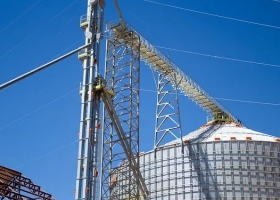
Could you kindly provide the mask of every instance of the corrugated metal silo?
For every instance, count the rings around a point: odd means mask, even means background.
[[[182,138],[184,142],[183,154],[180,140],[173,141],[162,146],[156,152],[152,151],[144,153],[140,158],[140,168],[150,193],[152,199],[168,200],[231,199],[280,199],[280,175],[279,171],[280,159],[280,140],[272,136],[248,129],[234,123],[224,122],[217,122],[208,124]],[[121,166],[114,172],[115,178],[111,191],[113,199],[126,199],[124,188],[129,183],[125,176],[129,170],[126,162],[119,165]]]

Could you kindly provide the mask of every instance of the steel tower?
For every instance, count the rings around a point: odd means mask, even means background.
[[[138,166],[139,161],[138,157],[139,153],[139,95],[140,73],[140,42],[138,36],[131,32],[125,31],[121,33],[128,40],[119,40],[117,35],[111,35],[106,44],[106,60],[105,77],[108,89],[114,91],[113,104],[120,121],[130,147],[129,151],[130,155],[135,157]],[[110,193],[110,188],[114,183],[112,172],[116,168],[123,162],[132,163],[131,159],[127,159],[124,151],[121,147],[121,142],[114,129],[112,126],[111,120],[108,114],[108,110],[104,109],[103,143],[102,168],[102,199],[114,198],[114,193]],[[124,198],[132,199],[134,198],[138,199],[139,193],[139,188],[135,187],[134,181],[138,182],[138,177],[132,178],[133,174],[130,170],[126,177],[126,183],[118,193],[123,193],[123,199]],[[108,23],[108,30],[110,30],[112,25]],[[124,196],[126,193],[129,196]]]
[[[155,157],[156,155],[156,151],[158,147],[164,144],[165,140],[169,141],[180,138],[182,144],[182,131],[181,126],[180,111],[178,93],[178,86],[181,80],[177,80],[175,76],[170,79],[166,78],[166,74],[159,72],[157,82],[157,102],[156,113],[155,132],[154,143]]]
[[[100,97],[94,95],[93,88],[99,73],[99,61],[100,41],[102,37],[102,29],[105,4],[103,0],[88,0],[87,12],[86,16],[81,17],[81,27],[84,29],[86,37],[85,42],[87,44],[91,44],[90,47],[79,53],[79,57],[83,63],[83,81],[81,85],[81,92],[80,90],[82,104],[79,137],[78,165],[77,170],[77,177],[75,195],[75,200],[83,200],[96,199],[98,184],[98,171],[99,167],[98,156],[100,153],[98,150],[98,143],[100,124]]]

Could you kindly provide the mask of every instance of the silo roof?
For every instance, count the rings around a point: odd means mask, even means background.
[[[280,139],[274,136],[252,130],[245,127],[243,127],[235,123],[224,123],[220,124],[218,123],[214,123],[212,124],[207,124],[203,126],[197,130],[192,132],[185,136],[183,136],[183,143],[187,141],[191,143],[204,142],[216,141],[243,140],[261,141],[276,142],[280,142]],[[180,143],[180,139],[177,139],[173,141],[165,144],[164,146],[173,144]]]

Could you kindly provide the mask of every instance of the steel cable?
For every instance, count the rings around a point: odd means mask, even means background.
[[[8,51],[3,55],[0,58],[0,60],[9,54],[14,50],[17,48],[26,41],[30,38],[35,34],[38,32],[47,25],[63,13],[67,10],[77,2],[79,1],[77,0],[76,0],[73,2],[59,13],[46,23],[39,28],[29,35],[23,40],[20,42],[15,46]]]
[[[234,21],[236,21],[251,24],[267,27],[271,28],[280,29],[280,27],[278,26],[277,26],[266,24],[256,22],[245,20],[229,17],[224,16],[220,15],[218,15],[210,13],[199,11],[191,9],[184,8],[167,4],[165,4],[148,0],[142,0],[146,2],[147,2],[164,6],[173,8],[187,11],[201,14],[210,16],[217,17]]]
[[[7,29],[13,24],[27,13],[33,9],[36,5],[42,1],[43,0],[40,0],[38,1],[30,7],[18,17],[9,24],[4,28],[0,31],[0,34],[6,30]]]
[[[218,59],[221,59],[233,61],[247,63],[261,65],[267,66],[280,68],[280,65],[265,63],[252,61],[239,59],[226,57],[221,56],[217,56],[213,55],[200,53],[196,52],[188,51],[177,49],[167,47],[159,46],[155,45],[155,47],[163,49],[175,51],[184,53],[196,55],[210,57]]]

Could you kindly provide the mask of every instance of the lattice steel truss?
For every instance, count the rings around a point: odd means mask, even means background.
[[[179,84],[178,83],[178,88],[183,94],[187,96],[199,106],[204,110],[213,118],[218,112],[221,116],[225,118],[229,118],[230,120],[242,125],[241,121],[232,114],[224,107],[212,97],[201,87],[187,75],[177,66],[159,51],[148,41],[129,25],[130,24],[125,23],[125,31],[132,31],[138,36],[136,40],[140,39],[140,55],[142,60],[149,66],[160,73],[165,74],[167,79],[172,80],[175,75],[177,80],[181,80]],[[121,34],[121,33],[124,28],[122,24],[119,24],[111,28],[111,32],[112,31],[121,39],[126,40],[126,36]]]
[[[54,198],[49,194],[42,190],[40,186],[36,185],[29,179],[25,177],[19,172],[13,170],[2,166],[0,166],[0,198],[1,200],[10,199],[17,200],[15,199],[22,200],[36,199],[41,200],[54,200]]]
[[[121,39],[111,30],[112,26],[108,24],[109,37],[106,44],[106,61],[105,78],[107,82],[107,88],[114,92],[113,104],[120,121],[130,147],[130,155],[136,158],[137,165],[139,165],[139,160],[138,156],[139,152],[139,93],[140,71],[140,42],[138,37],[133,31],[125,31],[121,33],[126,40]],[[127,175],[122,177],[127,184],[121,186],[118,191],[112,190],[112,187],[119,177],[113,177],[114,171],[123,162],[128,162],[131,166],[131,159],[126,159],[125,152],[124,152],[119,139],[113,127],[107,110],[104,109],[103,138],[102,168],[101,199],[139,199],[139,189],[135,183],[139,181],[137,176],[133,178],[133,174],[131,170],[127,171]]]
[[[170,81],[165,74],[160,73],[158,74],[157,89],[157,98],[156,117],[154,147],[155,151],[159,146],[175,139],[181,138],[182,142],[182,131],[181,126],[180,111],[178,95],[178,86],[181,80],[177,80],[175,75]]]

